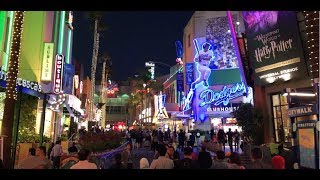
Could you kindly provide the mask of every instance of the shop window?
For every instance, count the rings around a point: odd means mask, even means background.
[[[278,142],[283,142],[281,141],[288,142],[290,141],[290,136],[291,126],[290,119],[288,116],[288,108],[287,97],[281,95],[281,94],[272,95],[271,99],[272,101],[273,120],[274,124],[275,136],[275,140]]]

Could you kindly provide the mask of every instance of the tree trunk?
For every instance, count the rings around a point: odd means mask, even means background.
[[[4,157],[3,162],[6,169],[10,168],[12,164],[12,151],[11,153],[12,145],[12,136],[13,128],[14,112],[15,102],[17,97],[16,86],[16,81],[19,70],[20,49],[21,45],[20,45],[23,28],[24,11],[16,11],[15,14],[13,28],[13,34],[11,46],[11,51],[8,70],[7,77],[6,97],[5,101],[4,114],[2,126],[2,131],[3,135],[8,136],[4,140],[3,153]]]
[[[106,98],[105,94],[106,94],[104,87],[106,80],[107,82],[106,71],[106,61],[104,61],[103,64],[102,74],[101,89],[101,95],[102,101],[100,102],[105,103],[102,106],[102,112],[101,127],[105,128],[106,126]]]
[[[91,87],[90,100],[91,100],[90,104],[89,121],[92,121],[94,119],[93,116],[94,99],[95,87],[95,75],[96,71],[97,59],[99,47],[99,40],[98,25],[98,21],[96,18],[95,22],[94,33],[94,41],[93,52],[92,59],[91,76]]]

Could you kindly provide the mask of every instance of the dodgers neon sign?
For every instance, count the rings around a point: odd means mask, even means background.
[[[234,99],[238,97],[243,96],[244,93],[247,93],[247,88],[244,83],[245,82],[240,82],[242,83],[237,83],[234,85],[230,87],[228,87],[224,86],[220,92],[215,92],[210,89],[207,89],[201,92],[199,96],[200,99],[204,101],[198,105],[201,107],[202,107],[208,104],[214,103],[215,106],[217,106],[221,104],[222,102],[225,107],[228,103],[229,105],[230,100]]]

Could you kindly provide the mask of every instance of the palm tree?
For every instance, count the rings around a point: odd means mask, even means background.
[[[92,57],[91,76],[91,85],[90,104],[89,121],[92,121],[93,117],[94,95],[95,93],[95,78],[97,62],[99,50],[99,46],[100,32],[101,32],[106,29],[105,27],[100,24],[103,13],[99,11],[93,11],[88,14],[90,18],[94,23],[94,40]]]
[[[19,71],[20,51],[21,46],[20,44],[22,36],[23,29],[24,15],[24,11],[15,11],[14,21],[13,26],[13,38],[12,36],[13,41],[11,44],[11,52],[8,71],[5,103],[2,127],[2,134],[8,137],[4,138],[3,146],[3,161],[5,168],[9,169],[13,165],[11,149],[12,145],[12,135],[14,115],[15,103],[17,98],[16,83],[17,76]]]
[[[101,89],[101,96],[102,100],[101,103],[103,103],[102,110],[102,118],[101,125],[104,129],[105,128],[106,112],[106,104],[105,106],[106,101],[105,90],[104,86],[107,80],[108,80],[108,76],[110,72],[111,68],[110,69],[111,63],[111,57],[108,53],[104,53],[103,55],[99,57],[99,63],[101,63],[103,64],[102,68],[102,72]]]
[[[131,93],[129,97],[127,107],[128,105],[128,111],[131,122],[132,123],[133,123],[132,120],[134,120],[136,116],[136,112],[137,106],[141,101],[141,99],[140,94],[136,93]],[[126,125],[129,126],[129,124]]]
[[[134,90],[140,90],[140,91],[132,93],[130,97],[128,105],[129,109],[128,108],[130,115],[131,118],[136,116],[137,105],[141,105],[141,107],[140,111],[147,107],[151,107],[151,102],[153,95],[158,94],[163,88],[162,89],[162,84],[158,83],[157,81],[151,80],[150,72],[146,70],[142,70],[137,78],[136,78],[132,81],[135,81]],[[145,101],[146,99],[146,103],[144,103]]]

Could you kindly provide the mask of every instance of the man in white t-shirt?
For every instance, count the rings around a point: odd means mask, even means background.
[[[90,156],[90,151],[89,151],[85,149],[81,149],[78,153],[79,162],[72,166],[70,169],[97,169],[97,167],[95,163],[90,163],[88,160],[89,154]]]
[[[198,77],[191,85],[191,89],[195,89],[195,86],[202,81],[203,81],[203,85],[208,87],[209,86],[207,80],[208,79],[211,72],[211,70],[209,67],[210,62],[213,58],[214,57],[213,52],[210,48],[212,46],[207,42],[202,45],[203,47],[203,49],[198,52],[195,56],[194,61],[197,62],[198,62],[198,69],[200,73]]]

